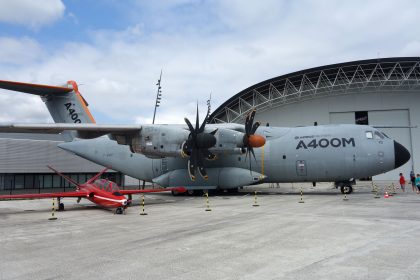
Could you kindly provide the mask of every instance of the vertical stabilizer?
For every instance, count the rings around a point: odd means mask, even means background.
[[[96,123],[88,108],[88,105],[86,101],[79,92],[77,83],[74,81],[68,81],[66,85],[62,87],[58,86],[53,86],[34,84],[24,83],[9,81],[0,81],[0,88],[32,94],[39,95],[46,105],[53,119],[57,123]],[[73,131],[65,132],[63,134],[66,141],[71,141],[75,137],[77,137],[77,132]]]

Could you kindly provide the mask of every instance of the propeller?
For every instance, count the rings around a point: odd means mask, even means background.
[[[245,134],[243,140],[243,144],[246,151],[245,162],[248,156],[249,156],[250,160],[249,161],[249,166],[250,172],[252,171],[251,158],[251,153],[256,162],[255,152],[254,154],[254,148],[258,148],[264,146],[266,140],[263,136],[256,134],[255,133],[259,126],[260,126],[260,122],[256,121],[258,122],[253,123],[256,111],[254,108],[246,117],[245,122]]]
[[[197,105],[196,123],[194,128],[191,123],[187,118],[183,118],[188,126],[190,133],[187,140],[184,143],[182,148],[183,154],[188,155],[190,158],[188,162],[188,169],[189,175],[192,181],[196,180],[195,179],[195,172],[197,168],[202,177],[206,180],[209,178],[204,167],[204,159],[210,160],[215,159],[215,155],[208,150],[216,144],[216,138],[214,135],[217,131],[217,129],[210,133],[205,133],[204,131],[207,121],[209,114],[209,109],[207,112],[206,116],[200,127],[199,118],[198,103]]]

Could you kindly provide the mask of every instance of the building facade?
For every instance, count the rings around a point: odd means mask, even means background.
[[[65,180],[47,167],[48,165],[68,176],[77,182],[83,183],[105,168],[104,167],[57,148],[57,144],[63,141],[60,135],[22,134],[0,134],[0,193],[39,192],[43,192],[63,190],[74,190],[74,186],[71,185]],[[110,170],[102,176],[116,182],[119,186],[124,185],[124,176],[119,172]]]

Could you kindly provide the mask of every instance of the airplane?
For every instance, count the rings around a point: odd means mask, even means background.
[[[186,191],[183,187],[160,189],[121,190],[115,182],[100,178],[102,174],[106,172],[108,168],[104,169],[84,183],[80,184],[69,177],[61,173],[50,166],[47,167],[76,187],[76,190],[72,192],[58,192],[50,193],[26,194],[0,195],[0,200],[9,199],[34,199],[57,198],[60,212],[64,210],[64,205],[61,201],[62,198],[71,197],[78,198],[76,203],[79,203],[83,197],[94,203],[104,208],[115,208],[115,214],[123,214],[125,210],[131,203],[131,197],[133,194],[165,192],[174,190],[181,193]],[[124,196],[129,195],[128,199]]]
[[[87,102],[82,96],[75,81],[69,81],[63,86],[53,86],[7,81],[0,81],[0,88],[37,95],[44,101],[55,123],[51,124],[0,124],[0,132],[39,133],[62,133],[66,142],[58,144],[59,148],[104,166],[112,165],[113,169],[135,178],[169,187],[184,186],[190,194],[196,190],[209,190],[213,189],[235,191],[242,186],[266,183],[299,182],[334,182],[336,188],[340,187],[342,193],[351,194],[356,179],[370,177],[398,168],[410,160],[410,154],[406,148],[372,126],[347,124],[298,127],[260,127],[260,122],[254,122],[255,110],[250,109],[243,124],[232,123],[208,124],[209,111],[200,126],[198,105],[195,126],[185,117],[185,125],[144,124],[138,125],[111,125],[97,124],[89,110]]]

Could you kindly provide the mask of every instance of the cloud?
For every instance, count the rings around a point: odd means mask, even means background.
[[[43,56],[43,52],[40,44],[36,41],[30,38],[26,37],[20,38],[4,37],[0,37],[0,51],[1,49],[0,58],[0,63],[10,64],[17,65],[26,65],[34,62],[38,59]]]
[[[156,94],[156,82],[162,69],[163,99],[157,113],[157,123],[182,123],[185,116],[194,120],[197,100],[200,108],[200,119],[204,118],[207,97],[212,92],[212,110],[238,92],[258,82],[293,71],[328,64],[376,57],[378,52],[383,56],[395,56],[406,53],[418,56],[417,16],[420,12],[420,5],[413,5],[411,1],[383,1],[379,3],[375,1],[278,1],[244,5],[242,1],[212,1],[212,5],[205,1],[202,5],[190,1],[154,2],[142,1],[129,11],[134,18],[132,24],[119,29],[90,30],[90,42],[63,42],[60,47],[26,63],[12,68],[0,66],[0,76],[15,80],[51,84],[62,84],[71,79],[78,81],[80,90],[90,105],[90,109],[99,123],[126,123],[151,122]],[[3,119],[15,119],[17,113],[2,105]],[[34,114],[42,121],[46,116]],[[33,40],[37,46],[44,44]],[[28,107],[33,100],[27,99]],[[4,51],[0,43],[0,54]],[[19,118],[25,120],[26,114]]]
[[[25,0],[14,0],[12,1],[1,1],[0,17],[0,21],[13,24],[22,25],[35,29],[36,29],[44,25],[49,24],[57,20],[62,17],[64,13],[65,7],[61,0],[44,0],[41,2],[37,1]]]

